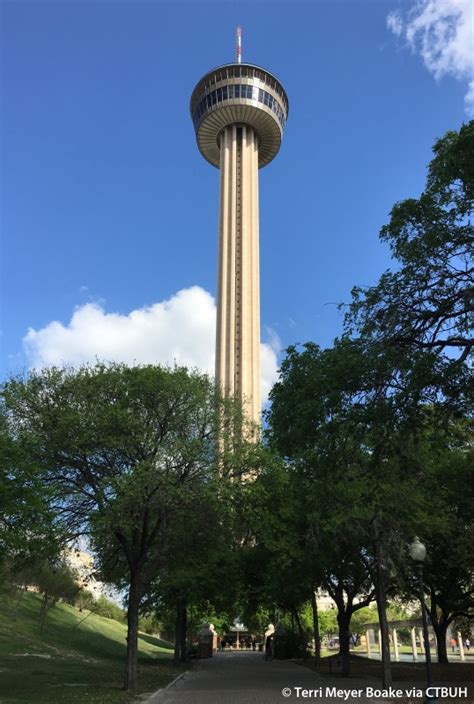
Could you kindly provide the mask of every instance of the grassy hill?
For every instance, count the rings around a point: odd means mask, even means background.
[[[19,608],[15,609],[15,600],[0,593],[0,704],[101,704],[131,702],[144,700],[121,691],[126,653],[126,627],[121,623],[60,603],[49,612],[43,634],[39,630],[40,596],[32,593],[25,594]],[[169,644],[143,633],[139,639],[139,693],[155,691],[179,673],[179,668],[173,665]]]

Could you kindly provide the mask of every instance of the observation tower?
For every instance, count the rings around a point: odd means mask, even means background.
[[[289,109],[287,95],[278,79],[268,71],[256,65],[241,62],[241,29],[237,28],[236,62],[223,65],[207,73],[197,84],[191,96],[190,109],[199,150],[206,160],[220,170],[220,193],[216,349],[216,381],[227,394],[236,396],[243,402],[248,417],[259,425],[261,405],[260,376],[260,331],[258,170],[270,163],[279,151]]]

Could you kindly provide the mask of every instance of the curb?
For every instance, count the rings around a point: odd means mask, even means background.
[[[184,671],[178,675],[165,687],[161,688],[152,694],[148,699],[144,700],[143,704],[158,704],[161,698],[160,694],[164,693],[167,690],[171,688],[182,678],[183,678],[187,671]]]
[[[187,671],[184,671],[181,673],[172,680],[164,689],[169,689],[173,687],[181,678],[183,678]]]

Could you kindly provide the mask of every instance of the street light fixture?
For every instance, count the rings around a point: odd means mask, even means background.
[[[418,579],[419,591],[419,596],[421,604],[425,653],[426,672],[427,684],[426,702],[432,704],[436,704],[437,700],[437,696],[431,696],[428,692],[432,692],[433,684],[430,647],[429,640],[427,611],[424,597],[423,576],[423,567],[426,556],[426,547],[416,536],[409,548],[410,557],[415,561],[415,572]]]

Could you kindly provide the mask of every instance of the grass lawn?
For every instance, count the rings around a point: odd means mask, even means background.
[[[433,678],[436,687],[449,684],[457,686],[468,686],[469,698],[449,698],[449,704],[466,704],[473,702],[472,698],[474,675],[474,663],[451,663],[447,665],[432,662]],[[417,687],[424,688],[426,681],[426,671],[424,662],[392,662],[392,674],[394,686],[403,690],[406,685],[416,683]],[[377,687],[382,687],[382,666],[380,661],[366,658],[360,656],[350,655],[350,677],[356,679],[374,678],[378,680]],[[329,679],[339,678],[346,683],[350,683],[350,679],[344,681],[339,670],[334,664],[331,675],[329,669],[329,660],[337,661],[339,657],[336,653],[320,662],[319,674]],[[299,664],[309,668],[314,668],[314,658],[309,658],[305,661],[300,661]],[[397,704],[411,704],[408,699],[396,699]]]
[[[447,665],[432,662],[433,677],[436,683],[453,682],[474,682],[474,663],[451,663]],[[392,662],[391,667],[394,682],[424,682],[426,677],[426,667],[424,662]],[[351,677],[368,677],[382,678],[382,666],[380,661],[359,656],[351,655],[350,659]],[[329,666],[327,662],[321,664],[321,674],[329,673]],[[332,659],[337,660],[339,656],[333,654]],[[338,673],[335,669],[333,675]]]
[[[113,704],[129,703],[141,700],[122,691],[126,649],[126,626],[118,622],[91,614],[79,625],[77,624],[89,613],[61,603],[49,611],[43,634],[39,632],[40,596],[33,593],[25,594],[17,611],[13,599],[0,593],[0,704]],[[155,691],[179,673],[180,668],[172,664],[172,652],[167,643],[145,634],[139,638],[139,693]]]

